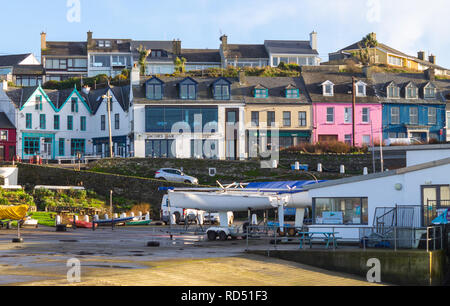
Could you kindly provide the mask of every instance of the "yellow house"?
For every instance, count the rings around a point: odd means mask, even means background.
[[[436,72],[436,75],[450,75],[450,71],[447,69],[437,65],[436,60],[436,56],[431,53],[427,59],[424,51],[419,51],[417,57],[411,56],[379,42],[376,47],[368,48],[369,55],[371,64],[385,65],[394,68],[402,68],[419,71],[420,72],[424,71],[430,68],[434,68]],[[364,45],[362,40],[351,45],[336,52],[328,54],[330,63],[342,61],[342,60],[354,57]],[[371,33],[372,38],[376,41],[376,33]]]

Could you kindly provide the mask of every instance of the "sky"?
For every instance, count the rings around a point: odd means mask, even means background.
[[[163,0],[47,0],[35,1],[15,0],[2,2],[2,24],[11,26],[3,27],[0,54],[33,53],[40,58],[40,33],[45,30],[48,41],[86,41],[86,32],[92,30],[95,38],[128,38],[138,40],[166,40],[181,39],[183,48],[203,48],[218,49],[220,45],[219,37],[223,34],[228,35],[228,43],[243,43],[261,44],[266,40],[309,40],[309,32],[318,31],[319,54],[323,61],[328,61],[328,53],[336,51],[358,41],[369,32],[376,32],[378,41],[413,56],[417,56],[417,52],[422,50],[437,56],[437,64],[450,69],[450,39],[448,33],[448,13],[450,9],[450,1],[446,0],[245,0]]]

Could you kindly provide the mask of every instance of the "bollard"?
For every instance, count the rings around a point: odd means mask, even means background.
[[[363,175],[366,175],[364,176],[368,175],[368,169],[366,166],[363,170]]]
[[[345,174],[345,167],[346,166],[342,165],[340,167],[340,172],[341,174]]]
[[[134,219],[135,215],[133,211],[130,215],[130,217],[133,217]]]
[[[321,163],[319,163],[317,167],[317,172],[323,172],[323,167]]]
[[[109,220],[109,215],[107,214],[105,214],[104,217],[105,220]]]
[[[116,213],[112,216],[114,216],[114,219],[118,219],[118,214]]]
[[[148,211],[145,216],[145,220],[147,221],[150,220],[150,214]]]
[[[55,224],[56,226],[61,224],[61,216],[57,215],[55,219]]]

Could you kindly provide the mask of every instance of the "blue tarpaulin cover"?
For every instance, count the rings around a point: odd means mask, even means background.
[[[306,191],[302,188],[308,185],[320,183],[324,182],[326,181],[317,181],[319,182],[313,181],[284,181],[282,182],[257,182],[251,183],[245,188],[250,189],[258,189],[262,191],[266,191],[264,190],[270,191],[270,189],[284,189],[287,191],[281,191],[279,192],[280,194],[285,193],[296,193]],[[293,190],[289,190],[290,187]]]
[[[443,213],[438,217],[434,220],[431,222],[435,225],[444,225],[449,224],[449,211],[447,208],[444,213]]]

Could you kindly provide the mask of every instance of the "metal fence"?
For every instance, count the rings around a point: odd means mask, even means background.
[[[419,249],[429,251],[438,250],[447,248],[449,238],[447,232],[443,226],[430,227],[424,228],[396,227],[388,233],[380,234],[378,227],[365,227],[343,226],[330,226],[298,227],[286,226],[283,230],[277,226],[250,226],[247,228],[246,241],[246,249],[273,250],[277,250],[281,248],[297,249],[312,248],[319,248],[333,250],[349,248],[374,249],[398,250],[413,249]]]
[[[424,219],[424,224],[428,225],[432,223],[432,221],[438,217],[438,210],[441,209],[449,209],[450,207],[450,200],[427,200],[427,206],[422,209],[424,209],[423,213]]]

